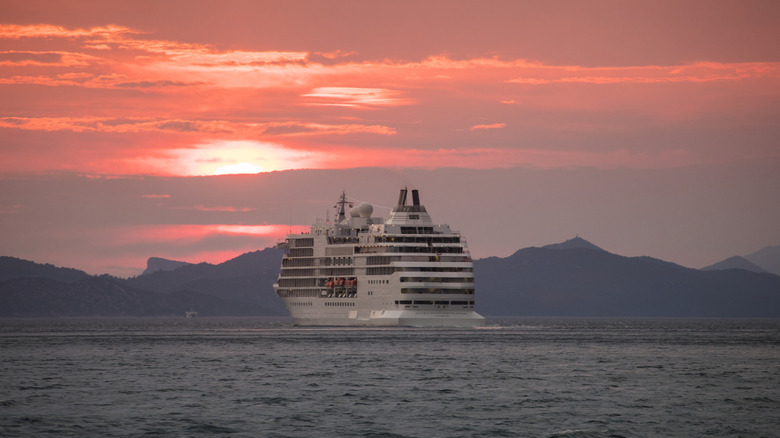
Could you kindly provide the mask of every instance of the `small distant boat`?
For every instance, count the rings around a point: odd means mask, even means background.
[[[193,310],[189,310],[191,311],[186,311],[185,314],[186,318],[196,318],[198,314],[198,312]]]

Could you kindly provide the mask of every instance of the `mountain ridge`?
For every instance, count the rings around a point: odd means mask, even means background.
[[[780,317],[780,276],[765,272],[753,272],[743,269],[697,270],[647,256],[627,257],[611,253],[577,236],[561,243],[520,249],[508,257],[491,257],[475,260],[474,266],[477,289],[477,311],[487,316],[751,317]],[[275,247],[242,254],[219,264],[185,264],[168,271],[161,270],[127,279],[115,278],[107,275],[93,276],[71,268],[59,268],[8,257],[0,258],[0,316],[136,316],[181,315],[192,307],[202,316],[213,315],[282,316],[288,313],[272,287],[277,277],[283,252]]]
[[[780,275],[780,245],[774,246],[766,246],[759,250],[744,256],[732,256],[713,264],[700,268],[703,270],[733,269],[745,269],[757,272],[762,271]]]
[[[148,275],[160,271],[172,271],[182,266],[187,265],[191,263],[186,262],[173,260],[157,257],[149,257],[147,261],[147,267],[141,275]]]
[[[523,249],[508,257],[481,259],[474,262],[478,294],[478,310],[492,316],[514,316],[515,308],[529,316],[599,316],[656,317],[780,317],[780,276],[737,269],[726,271],[701,271],[650,257],[627,257],[587,248],[557,249],[532,247]]]
[[[767,246],[757,251],[747,255],[744,258],[763,269],[774,274],[780,275],[780,245],[774,246]]]
[[[577,235],[576,237],[565,241],[560,243],[550,244],[541,247],[543,248],[550,249],[591,249],[595,250],[606,251],[592,243],[582,238]]]
[[[732,256],[717,263],[701,268],[701,270],[706,271],[733,269],[742,269],[753,272],[760,273],[766,273],[768,271],[751,262],[745,258],[740,256]]]
[[[281,251],[274,248],[244,254],[215,266],[207,263],[181,265],[171,271],[158,270],[152,273],[124,279],[105,275],[94,276],[69,268],[61,268],[10,257],[0,258],[0,317],[111,316],[178,316],[193,307],[201,316],[283,316],[286,312],[283,305],[270,287],[269,278],[275,278],[281,259]],[[259,260],[269,268],[259,269],[251,263]],[[261,284],[269,284],[265,289]],[[278,262],[269,262],[278,258]]]

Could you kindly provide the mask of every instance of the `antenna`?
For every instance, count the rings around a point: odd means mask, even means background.
[[[345,205],[349,203],[346,199],[346,195],[344,190],[343,190],[338,202],[337,203],[337,208],[339,209],[337,223],[341,223],[346,217],[345,210]]]

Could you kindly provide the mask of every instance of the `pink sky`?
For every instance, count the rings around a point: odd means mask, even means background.
[[[184,185],[189,177],[302,169],[344,169],[368,167],[430,171],[442,168],[558,171],[591,168],[609,175],[619,171],[650,172],[724,166],[777,165],[780,161],[780,6],[774,1],[527,1],[494,2],[294,2],[233,1],[223,2],[112,2],[4,1],[0,8],[0,185],[26,190],[15,182],[75,175],[85,178],[180,178]],[[259,206],[222,205],[219,220],[192,216],[164,223],[102,223],[113,265],[98,265],[89,249],[68,255],[35,239],[27,241],[9,225],[39,219],[15,192],[4,198],[0,214],[13,255],[99,271],[128,272],[151,255],[213,261],[248,248],[204,244],[216,235],[278,238],[281,232],[241,227],[285,223],[269,216],[237,217]],[[778,244],[779,235],[770,228],[721,250],[723,254],[679,248],[659,249],[653,255],[688,264],[714,262],[759,243]],[[180,237],[160,237],[162,253],[142,254],[128,249],[128,235],[180,228],[163,236],[191,235],[176,251]],[[775,217],[775,181],[745,188],[763,194],[753,215]],[[161,209],[171,208],[171,193],[147,193],[146,201],[156,201]],[[483,255],[506,255],[512,248],[486,244]],[[641,254],[641,242],[614,247]],[[549,242],[518,238],[513,247]],[[64,232],[55,224],[47,224],[46,233]],[[74,199],[90,199],[90,192],[74,193]],[[567,238],[574,230],[560,229]]]

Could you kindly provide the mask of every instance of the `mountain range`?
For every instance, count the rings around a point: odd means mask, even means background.
[[[108,275],[92,276],[74,269],[55,267],[9,257],[0,257],[0,317],[65,317],[90,316],[183,316],[186,310],[196,310],[200,316],[287,316],[286,309],[271,287],[276,278],[282,254],[281,250],[271,248],[260,251],[250,252],[218,265],[180,263],[174,270],[156,269],[150,273],[127,279],[116,278]],[[162,263],[169,269],[175,264]]]
[[[742,269],[702,270],[693,269],[649,257],[626,257],[610,253],[579,237],[560,244],[522,249],[507,258],[491,257],[474,261],[477,281],[478,309],[488,315],[570,316],[683,317],[780,317],[780,276],[765,272],[759,273]]]
[[[780,276],[780,245],[776,246],[767,246],[760,250],[744,256],[733,256],[712,265],[701,268],[704,270],[735,269],[744,269],[756,272],[769,272]]]
[[[486,316],[677,317],[780,317],[780,276],[771,272],[772,263],[780,259],[780,255],[769,246],[760,252],[759,264],[747,259],[720,263],[698,270],[648,257],[625,257],[608,252],[579,237],[557,244],[522,249],[507,257],[490,257],[474,261],[477,290],[477,311]],[[200,316],[284,316],[289,313],[271,288],[277,277],[283,250],[267,248],[245,254],[217,265],[205,263],[193,264],[151,257],[144,275],[125,279],[105,275],[91,276],[76,269],[56,267],[10,257],[0,257],[0,317],[151,316],[183,316],[186,310],[196,310]]]

